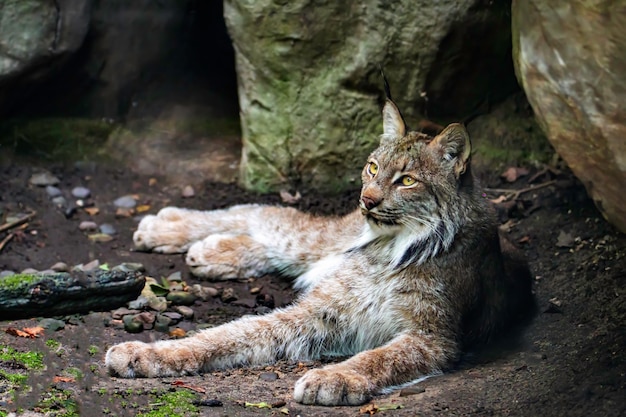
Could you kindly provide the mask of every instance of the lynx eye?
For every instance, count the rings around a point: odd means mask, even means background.
[[[376,175],[379,169],[378,165],[375,163],[374,162],[370,162],[367,169],[368,173],[374,176]]]
[[[405,175],[400,180],[401,184],[405,186],[409,186],[414,185],[417,181],[412,177]]]

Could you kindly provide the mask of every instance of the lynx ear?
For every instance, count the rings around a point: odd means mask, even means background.
[[[406,132],[406,126],[398,107],[389,99],[387,99],[382,112],[383,116],[383,138],[388,139],[398,139],[404,137]]]
[[[454,123],[445,128],[442,132],[433,139],[429,146],[434,147],[440,152],[443,161],[453,164],[454,173],[457,179],[465,172],[469,163],[471,150],[471,145],[468,133],[464,126],[458,123]]]

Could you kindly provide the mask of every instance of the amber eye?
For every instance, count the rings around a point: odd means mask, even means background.
[[[378,165],[375,163],[374,162],[370,162],[367,169],[368,173],[374,176],[376,175],[379,169]]]
[[[401,179],[401,181],[402,185],[406,186],[410,186],[416,183],[416,181],[413,177],[407,176],[403,176]]]

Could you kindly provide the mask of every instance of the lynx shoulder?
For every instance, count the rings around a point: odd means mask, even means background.
[[[263,316],[247,317],[202,332],[185,339],[152,343],[128,342],[111,347],[106,355],[106,364],[111,373],[122,377],[153,377],[183,375],[229,367],[269,363],[278,359],[305,360],[328,356],[351,356],[346,360],[309,371],[295,384],[294,399],[305,404],[354,405],[363,403],[381,390],[451,368],[467,345],[488,339],[497,331],[511,324],[531,301],[530,278],[524,263],[502,251],[491,208],[481,193],[470,167],[471,142],[463,125],[453,124],[434,137],[408,130],[396,105],[388,98],[383,110],[383,131],[379,146],[369,157],[362,173],[363,184],[358,209],[345,217],[325,218],[302,213],[292,208],[246,205],[218,211],[196,211],[169,207],[143,219],[133,237],[137,248],[167,253],[187,252],[186,260],[193,274],[214,279],[228,279],[270,273],[292,276],[301,293],[293,304]]]

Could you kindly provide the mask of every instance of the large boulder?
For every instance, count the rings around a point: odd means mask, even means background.
[[[288,186],[302,186],[333,191],[358,183],[360,168],[368,153],[376,146],[381,129],[382,83],[378,67],[382,65],[390,81],[394,97],[410,123],[425,116],[441,121],[460,120],[477,112],[491,101],[502,99],[515,88],[510,53],[509,3],[505,1],[487,2],[476,0],[444,0],[417,4],[410,0],[387,2],[385,6],[374,0],[348,0],[340,2],[298,0],[282,1],[256,0],[225,0],[224,9],[227,26],[235,47],[243,141],[241,177],[244,186],[262,191]]]
[[[42,0],[0,0],[0,92],[0,111],[10,100],[9,89],[15,91],[23,88],[26,84],[43,79],[56,69],[58,63],[75,51],[82,45],[88,30],[92,0],[60,0],[56,1]]]
[[[512,10],[516,72],[541,127],[554,147],[582,182],[604,216],[622,231],[626,232],[626,136],[626,85],[623,78],[626,73],[626,2],[605,0],[514,0]]]

